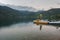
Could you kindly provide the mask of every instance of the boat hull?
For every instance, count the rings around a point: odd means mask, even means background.
[[[41,24],[46,25],[50,23],[48,22],[44,22],[40,20],[35,20],[33,21],[35,25],[36,23],[37,25]]]

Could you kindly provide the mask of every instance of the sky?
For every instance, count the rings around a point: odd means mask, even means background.
[[[60,0],[0,0],[0,3],[8,4],[21,6],[26,6],[35,8],[39,10],[39,9],[43,9],[47,10],[51,8],[60,8]]]

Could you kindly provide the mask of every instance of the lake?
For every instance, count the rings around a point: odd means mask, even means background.
[[[19,23],[8,26],[4,26],[0,28],[0,40],[60,40],[60,28],[58,26],[48,25],[42,25],[42,28],[40,30],[40,25],[33,24],[33,22],[29,22],[25,23]]]

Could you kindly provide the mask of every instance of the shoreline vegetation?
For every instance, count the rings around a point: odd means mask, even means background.
[[[35,12],[25,11],[20,11],[10,8],[6,6],[0,6],[0,26],[10,25],[15,23],[24,22],[28,22],[32,21],[36,19],[38,19],[39,15],[42,14],[43,15],[42,19],[44,20],[53,21],[59,21],[60,19],[60,8],[56,8],[50,9],[47,11],[39,11]]]

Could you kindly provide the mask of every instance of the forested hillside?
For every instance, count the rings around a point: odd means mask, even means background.
[[[28,21],[33,21],[33,20],[38,18],[41,13],[43,15],[42,19],[46,20],[44,19],[46,19],[50,21],[53,20],[60,20],[60,8],[57,8],[51,9],[47,11],[40,11],[42,12],[38,11],[37,12],[25,11],[21,11],[15,10],[11,8],[4,6],[0,6],[0,27],[2,25],[6,25],[19,22]]]
[[[18,11],[8,7],[4,6],[0,6],[0,25],[3,25],[1,24],[5,25],[10,23],[14,23],[24,21],[26,21],[29,20],[27,21],[35,19],[37,14],[35,12],[23,11]]]
[[[52,20],[60,20],[60,8],[55,8],[51,9],[40,14],[43,14],[43,18],[45,19]]]

